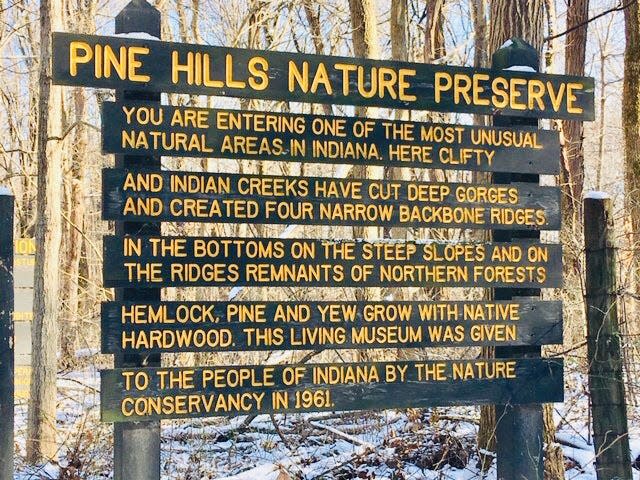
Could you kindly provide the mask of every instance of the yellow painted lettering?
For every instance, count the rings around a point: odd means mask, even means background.
[[[583,90],[583,84],[572,82],[567,83],[567,109],[568,113],[579,114],[583,113],[583,109],[575,104],[577,98],[574,92],[577,90]]]
[[[509,95],[508,90],[509,84],[506,78],[502,77],[495,77],[492,83],[492,102],[495,107],[500,109],[505,108],[509,105]]]
[[[133,46],[128,49],[128,76],[129,80],[136,82],[147,82],[150,80],[150,76],[141,74],[137,72],[137,69],[142,66],[142,62],[136,57],[139,55],[146,55],[149,53],[149,49],[146,47]]]
[[[518,101],[519,97],[521,97],[521,91],[516,87],[523,86],[527,84],[527,80],[522,78],[512,78],[510,84],[509,107],[515,110],[526,110],[527,107],[525,103]]]
[[[544,111],[545,109],[543,97],[544,97],[545,91],[544,83],[540,80],[536,79],[530,79],[528,85],[528,108],[531,110],[537,107],[539,110]]]
[[[233,57],[231,54],[227,54],[225,58],[225,77],[226,85],[231,88],[236,88],[240,89],[246,87],[246,82],[238,80],[234,80],[233,75]]]
[[[326,93],[330,95],[333,93],[332,87],[328,75],[327,70],[324,63],[319,63],[318,68],[314,76],[313,82],[310,88],[311,93],[316,93],[319,85],[324,86]]]
[[[248,63],[248,71],[252,75],[248,80],[249,86],[253,89],[259,91],[265,90],[268,86],[269,80],[267,73],[269,66],[268,61],[262,57],[252,57]]]
[[[89,63],[93,57],[93,53],[91,48],[88,43],[79,41],[72,41],[69,46],[70,50],[69,60],[70,72],[71,76],[75,77],[77,74],[78,64],[84,64]]]
[[[186,62],[185,64],[180,63],[179,52],[174,50],[172,53],[172,83],[177,84],[180,82],[180,72],[185,72],[187,75],[187,84],[192,85],[194,80],[193,61],[193,52],[188,52]]]
[[[398,99],[405,101],[414,101],[418,98],[415,95],[409,94],[405,91],[411,86],[405,77],[411,76],[415,76],[416,72],[414,69],[409,69],[401,68],[398,73]]]
[[[451,75],[446,72],[436,72],[435,77],[435,103],[441,103],[442,93],[451,89],[453,84]]]
[[[483,105],[487,106],[491,104],[488,98],[482,98],[482,95],[485,89],[482,87],[480,82],[489,80],[489,75],[480,73],[473,75],[473,90],[472,88],[473,96],[473,105]]]
[[[289,67],[288,84],[289,92],[294,92],[296,88],[296,84],[305,94],[309,89],[309,65],[307,61],[303,62],[302,67],[302,71],[301,73],[294,61],[289,61]]]
[[[348,95],[350,91],[349,86],[349,73],[357,70],[357,65],[337,63],[333,65],[335,69],[342,72],[342,92],[344,96]]]

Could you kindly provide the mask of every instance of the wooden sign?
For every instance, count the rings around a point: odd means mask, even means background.
[[[261,51],[130,38],[53,33],[53,80],[55,84],[127,90],[143,90],[201,95],[213,95],[285,101],[370,106],[465,113],[514,115],[522,117],[561,118],[576,120],[594,120],[594,82],[592,78],[506,70],[497,71],[477,68],[314,55],[271,51]]]
[[[491,185],[370,180],[336,179],[321,177],[292,177],[236,174],[215,174],[195,172],[103,169],[103,218],[107,220],[134,221],[159,221],[325,225],[364,225],[384,227],[451,227],[554,230],[560,227],[560,188],[525,185]]]
[[[560,146],[558,132],[528,128],[505,128],[425,123],[380,119],[247,111],[165,106],[141,103],[121,103],[105,102],[102,106],[102,144],[104,153],[292,161],[299,162],[352,164],[485,171],[557,174],[559,170]]]
[[[515,300],[511,302],[490,301],[444,302],[186,302],[121,303],[111,302],[102,303],[102,353],[120,353],[287,350],[366,348],[384,348],[540,345],[562,343],[562,303],[525,300]]]
[[[477,359],[445,361],[386,361],[371,363],[343,363],[331,364],[223,366],[174,368],[118,369],[101,371],[101,418],[107,422],[140,421],[160,419],[301,412],[365,410],[487,404],[512,404],[558,402],[563,400],[563,363],[561,359]]]
[[[105,236],[104,241],[104,280],[105,287],[222,286],[317,286],[325,287],[402,286],[453,286],[539,288],[561,286],[561,246],[556,244],[522,243],[439,243],[434,241],[422,243],[385,241],[370,242],[345,240],[203,237],[126,237]]]
[[[14,243],[14,268],[13,272],[14,288],[14,300],[13,323],[14,329],[14,362],[15,366],[14,389],[14,394],[16,401],[23,402],[29,399],[32,358],[32,332],[36,244],[34,238],[15,238]]]

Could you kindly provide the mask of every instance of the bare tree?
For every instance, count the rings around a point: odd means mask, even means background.
[[[319,6],[315,8],[311,0],[303,0],[303,6],[315,49],[315,53],[321,55],[325,55],[325,48],[320,25]],[[333,115],[333,110],[332,105],[328,104],[323,104],[322,106],[323,110],[326,115]]]
[[[36,236],[36,261],[34,291],[34,319],[32,329],[32,364],[31,389],[29,401],[27,443],[27,459],[31,462],[54,458],[57,452],[56,439],[56,378],[59,329],[60,273],[60,251],[62,232],[62,198],[61,193],[63,157],[63,122],[62,115],[64,111],[62,88],[51,85],[51,31],[63,29],[63,6],[61,0],[41,0],[40,5],[40,58],[37,153],[38,174]]]
[[[474,66],[480,68],[486,67],[488,62],[488,50],[487,52],[488,38],[487,7],[487,0],[470,0],[470,8],[474,30]],[[486,125],[486,117],[483,115],[474,115],[474,124],[481,125]]]
[[[565,217],[569,222],[568,227],[572,230],[580,224],[582,195],[584,180],[583,122],[578,121],[563,120],[562,129],[564,138],[563,159],[561,171],[561,182],[565,198]],[[587,35],[587,25],[589,5],[589,0],[569,0],[567,8],[567,30],[565,54],[565,73],[569,75],[584,75],[585,69],[585,58]]]
[[[426,2],[425,12],[427,21],[425,35],[425,62],[436,60],[444,56],[446,52],[445,47],[444,34],[444,30],[443,26],[444,22],[443,11],[446,0],[434,0]]]
[[[630,2],[624,11],[626,44],[624,56],[624,74],[622,100],[622,119],[625,157],[625,209],[627,216],[625,224],[628,235],[627,241],[634,253],[635,264],[632,268],[635,274],[631,279],[630,283],[637,294],[640,283],[637,278],[639,267],[637,263],[637,247],[640,237],[640,202],[637,195],[640,190],[640,5],[636,2]],[[635,316],[631,315],[629,319],[633,319],[628,326],[630,333],[638,334],[640,330],[640,323]]]
[[[356,57],[369,58],[380,58],[378,33],[375,6],[375,0],[349,0],[352,34],[353,52]],[[375,166],[355,166],[352,170],[353,176],[357,178],[380,179],[384,176],[383,168]],[[353,227],[354,238],[360,238],[369,240],[379,238],[379,229],[375,227]],[[357,300],[378,300],[381,296],[381,290],[377,288],[358,288],[355,293]],[[371,109],[364,107],[356,107],[355,112],[357,116],[366,116]],[[365,351],[358,351],[359,356],[367,358],[369,354]]]
[[[490,24],[488,50],[490,55],[512,37],[522,38],[539,51],[542,49],[544,12],[542,0],[495,0],[490,2]]]
[[[64,318],[60,325],[61,335],[61,357],[64,362],[73,363],[79,328],[80,268],[80,263],[85,233],[84,224],[86,210],[85,205],[85,191],[88,142],[88,129],[86,124],[88,93],[86,89],[76,87],[73,91],[74,125],[73,140],[73,146],[70,157],[71,166],[66,169],[66,184],[69,191],[66,212],[66,220],[63,232],[66,242],[65,267],[62,293],[64,297],[65,309]],[[93,24],[95,16],[96,0],[76,0],[74,7],[80,29],[85,33],[93,33],[95,29]]]

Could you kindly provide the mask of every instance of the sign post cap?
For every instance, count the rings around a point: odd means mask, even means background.
[[[537,50],[523,39],[517,37],[513,37],[505,42],[492,56],[492,68],[497,69],[503,69],[518,66],[529,67],[535,71],[539,71],[539,55]]]
[[[161,39],[161,26],[160,11],[145,0],[131,0],[120,12],[115,19],[115,34],[123,34],[137,32],[143,32]]]

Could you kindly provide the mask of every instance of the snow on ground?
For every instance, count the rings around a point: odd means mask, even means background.
[[[246,417],[200,419],[192,421],[165,421],[162,430],[162,479],[286,480],[303,479],[347,480],[352,478],[408,480],[449,480],[496,479],[495,466],[483,476],[477,468],[478,454],[475,442],[479,412],[476,407],[335,414],[260,415],[248,426],[243,425]],[[61,446],[58,463],[35,467],[24,464],[26,419],[25,405],[16,408],[16,479],[112,479],[112,427],[99,422],[99,373],[96,367],[86,367],[82,371],[61,373],[59,377],[58,421]],[[565,404],[556,405],[556,421],[559,426],[557,440],[562,446],[567,467],[566,480],[596,480],[593,468],[594,453],[587,421],[586,378],[576,373],[567,375]],[[640,455],[640,408],[633,410],[630,435],[633,459]],[[634,479],[640,480],[640,471],[634,468]]]

